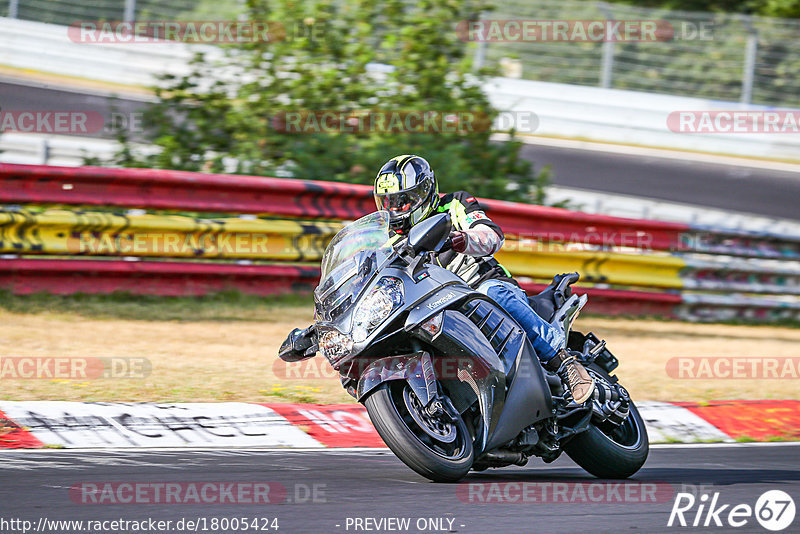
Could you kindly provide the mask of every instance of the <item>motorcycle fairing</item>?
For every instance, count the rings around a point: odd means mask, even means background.
[[[513,439],[520,429],[551,415],[551,403],[545,378],[534,352],[522,329],[491,298],[478,295],[454,274],[439,266],[431,265],[427,270],[428,276],[414,281],[403,268],[392,267],[384,268],[379,276],[394,276],[403,280],[405,288],[408,315],[402,329],[432,345],[439,353],[455,360],[454,376],[436,376],[450,392],[457,410],[463,413],[477,397],[481,418],[481,428],[476,429],[476,452],[483,452]],[[360,402],[381,383],[392,380],[406,380],[425,406],[432,397],[422,371],[424,359],[438,358],[420,350],[410,355],[385,357],[371,362],[361,374],[357,387],[357,398]],[[397,310],[362,343],[357,344],[352,356],[359,356],[362,350],[391,332],[388,328],[403,311]],[[441,330],[432,338],[419,326],[437,314],[442,314]],[[372,287],[380,277],[376,276],[367,287]],[[507,402],[512,402],[512,410],[504,409]],[[432,365],[437,370],[441,363]],[[498,353],[506,357],[505,363]]]
[[[515,438],[521,430],[537,422],[552,416],[552,400],[549,387],[543,370],[529,340],[523,331],[515,369],[505,399],[504,407],[485,448],[488,451],[500,446]]]
[[[477,326],[463,314],[455,310],[445,310],[443,314],[441,329],[432,339],[428,335],[429,343],[447,358],[456,359],[455,376],[437,377],[445,381],[449,389],[469,389],[478,400],[481,417],[481,427],[477,433],[475,446],[477,450],[483,450],[489,436],[494,429],[504,405],[506,378],[504,367],[502,362],[489,342]],[[462,391],[455,396],[459,398],[469,397]],[[424,339],[426,335],[419,330],[416,334]],[[468,407],[455,405],[458,410],[462,411]]]
[[[494,302],[487,297],[477,297],[461,306],[459,310],[444,311],[441,331],[432,337],[421,329],[414,331],[416,335],[429,343],[445,356],[434,356],[438,358],[455,358],[458,371],[458,380],[449,380],[448,389],[469,387],[478,399],[482,422],[475,445],[477,451],[488,451],[513,439],[521,429],[552,415],[552,401],[549,387],[542,368],[523,329]],[[510,360],[510,365],[505,365],[503,360]],[[467,407],[456,405],[462,411]],[[434,365],[438,369],[444,365]]]
[[[461,302],[464,298],[474,294],[474,290],[463,284],[458,285],[450,285],[442,287],[437,291],[427,296],[415,306],[409,309],[409,313],[404,326],[405,331],[410,332],[429,319],[439,314],[443,310],[451,308],[455,304]]]
[[[437,394],[435,377],[430,355],[424,351],[419,351],[411,354],[394,356],[379,359],[372,362],[362,373],[357,386],[357,398],[359,402],[382,383],[394,380],[405,380],[425,407]]]

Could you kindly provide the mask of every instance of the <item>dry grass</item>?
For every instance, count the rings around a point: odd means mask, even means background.
[[[74,307],[52,306],[29,313],[18,303],[0,310],[0,356],[54,356],[147,357],[152,365],[152,374],[145,379],[63,380],[36,379],[20,380],[0,379],[0,398],[7,400],[153,401],[351,402],[336,379],[294,380],[274,375],[273,366],[278,346],[292,327],[307,325],[313,315],[309,306],[298,307],[296,303],[220,307],[221,315],[200,309],[196,314],[182,312],[183,320],[164,319],[164,311],[151,313],[157,320],[142,319],[140,313],[121,314],[124,318],[82,312]],[[635,399],[702,401],[728,399],[798,398],[798,380],[678,380],[669,378],[664,370],[667,359],[678,356],[764,356],[775,355],[800,357],[800,329],[762,326],[696,325],[683,323],[587,317],[579,319],[578,329],[591,330],[608,341],[609,347],[622,361],[618,374]],[[186,320],[197,315],[204,320]]]
[[[621,362],[616,374],[630,391],[634,399],[669,401],[703,401],[729,399],[800,399],[800,379],[737,380],[733,379],[672,379],[664,371],[669,358],[706,356],[711,357],[800,357],[800,329],[785,327],[699,324],[659,321],[642,321],[586,317],[578,320],[578,329],[591,330],[608,341],[608,346]]]

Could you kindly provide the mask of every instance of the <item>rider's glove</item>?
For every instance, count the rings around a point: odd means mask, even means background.
[[[460,253],[464,253],[466,249],[468,240],[466,234],[462,231],[454,231],[449,235],[450,248],[454,251]]]

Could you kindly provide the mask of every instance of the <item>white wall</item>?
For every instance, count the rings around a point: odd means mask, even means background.
[[[667,126],[667,116],[674,111],[702,111],[767,110],[767,107],[684,97],[504,78],[494,78],[487,86],[487,91],[493,104],[499,109],[521,112],[534,111],[540,120],[535,134],[590,140],[734,155],[800,160],[800,133],[765,134],[761,133],[698,134],[674,133]]]

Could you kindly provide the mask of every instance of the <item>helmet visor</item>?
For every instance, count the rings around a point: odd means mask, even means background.
[[[412,212],[421,206],[429,199],[432,187],[432,180],[425,179],[413,187],[405,190],[388,193],[375,193],[375,198],[378,209],[388,211],[393,218],[397,216],[404,215]]]

